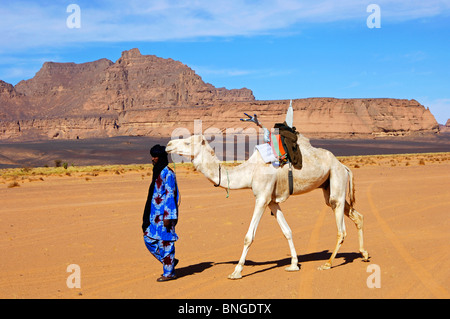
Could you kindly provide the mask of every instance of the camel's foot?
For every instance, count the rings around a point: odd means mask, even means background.
[[[297,271],[301,270],[300,269],[297,264],[291,264],[290,266],[285,268],[285,271],[292,272]]]
[[[318,266],[318,270],[326,270],[331,268],[331,264],[328,262],[323,265],[319,267]]]
[[[241,273],[243,269],[243,264],[238,264],[235,268],[233,273],[228,276],[228,279],[236,280],[237,279],[241,279],[242,277]]]
[[[363,259],[364,262],[368,262],[369,260],[369,255],[367,251],[365,250],[361,251],[361,252]]]
[[[228,276],[228,279],[234,280],[241,279],[242,277],[241,273],[240,272],[236,272],[236,271],[234,272]]]

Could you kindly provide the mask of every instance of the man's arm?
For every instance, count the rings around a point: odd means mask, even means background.
[[[177,189],[176,180],[175,176],[173,172],[169,171],[166,177],[166,182],[165,186],[166,192],[164,208],[164,225],[167,229],[177,224],[178,216],[177,197],[176,195]]]

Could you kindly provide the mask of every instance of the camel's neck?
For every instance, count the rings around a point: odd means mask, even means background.
[[[244,163],[235,167],[225,167],[221,165],[219,160],[215,155],[211,147],[202,147],[201,153],[192,160],[195,168],[202,173],[212,182],[217,185],[218,183],[221,187],[235,189],[250,188],[252,179],[253,170],[251,166],[248,162],[244,162]]]

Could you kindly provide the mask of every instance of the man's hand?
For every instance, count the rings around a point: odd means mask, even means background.
[[[164,227],[167,229],[169,229],[176,226],[177,222],[177,219],[166,219],[168,220],[164,220]]]

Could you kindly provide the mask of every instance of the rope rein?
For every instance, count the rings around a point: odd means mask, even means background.
[[[230,197],[229,196],[229,188],[230,190],[229,185],[230,183],[228,171],[229,170],[225,169],[226,170],[227,178],[227,194],[226,198]],[[221,182],[221,164],[219,164],[219,182],[216,184],[214,184],[214,187],[219,187]]]
[[[220,186],[221,178],[221,166],[219,163],[219,180],[218,184],[214,184],[214,187],[219,187]]]

